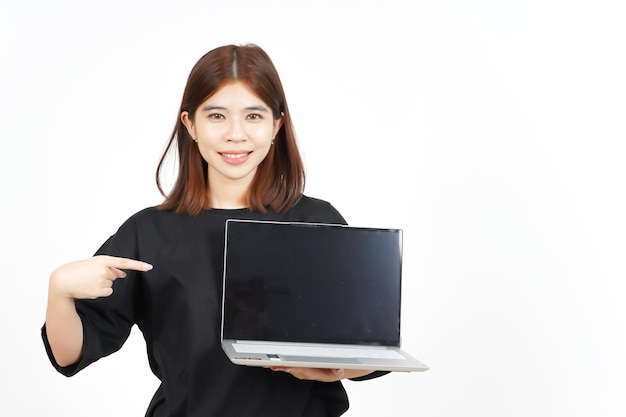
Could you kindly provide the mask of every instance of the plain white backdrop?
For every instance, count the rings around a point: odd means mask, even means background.
[[[0,162],[2,215],[0,219],[0,300],[1,416],[142,416],[158,383],[149,371],[141,335],[135,331],[123,349],[71,378],[61,377],[49,364],[40,339],[49,274],[59,264],[89,256],[130,214],[161,201],[153,179],[156,166],[176,119],[179,102],[190,68],[206,51],[226,43],[257,43],[271,55],[283,81],[308,173],[306,194],[330,201],[354,225],[404,228],[403,346],[432,367],[426,373],[392,374],[374,381],[345,384],[352,403],[347,416],[626,416],[626,284],[626,127],[625,10],[622,1],[373,0],[297,2],[133,1],[84,2],[64,0],[19,2],[0,0]]]

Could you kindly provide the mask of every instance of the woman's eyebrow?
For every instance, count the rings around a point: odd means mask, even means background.
[[[269,112],[269,110],[263,106],[249,106],[251,107],[246,107],[246,110],[264,112]]]
[[[225,110],[226,108],[221,106],[211,105],[204,105],[199,111],[206,112],[217,110]]]

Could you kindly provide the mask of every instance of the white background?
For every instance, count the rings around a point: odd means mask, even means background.
[[[369,382],[345,384],[353,404],[346,416],[626,416],[626,332],[625,327],[626,179],[626,96],[625,11],[620,0],[434,1],[176,1],[0,1],[0,151],[1,199],[0,358],[2,362],[0,416],[141,416],[158,384],[149,371],[140,333],[134,332],[122,350],[68,379],[55,372],[47,360],[39,334],[44,319],[48,274],[61,263],[90,256],[131,213],[161,201],[154,182],[154,171],[177,116],[180,98],[191,66],[208,50],[227,43],[256,42],[270,54],[282,77],[308,173],[307,194],[330,201],[354,225],[405,228],[403,346],[432,367],[426,373],[394,374]]]

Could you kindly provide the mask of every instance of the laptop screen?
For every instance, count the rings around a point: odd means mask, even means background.
[[[227,220],[224,271],[223,339],[242,340],[400,346],[400,316],[402,233],[401,229],[380,229],[304,223],[291,223]]]

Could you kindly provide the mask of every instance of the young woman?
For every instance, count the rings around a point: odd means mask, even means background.
[[[384,374],[379,372],[329,369],[287,368],[268,369],[235,365],[228,360],[220,347],[221,281],[225,221],[229,218],[331,223],[345,223],[344,219],[329,203],[303,195],[304,171],[281,82],[272,62],[263,50],[254,45],[238,46],[230,45],[214,49],[201,58],[192,69],[184,92],[176,126],[157,170],[157,184],[161,192],[160,172],[168,152],[176,148],[179,160],[179,173],[173,188],[161,205],[145,209],[133,215],[103,244],[94,257],[66,264],[54,270],[50,277],[48,304],[42,335],[47,352],[54,368],[70,377],[97,360],[120,349],[136,324],[146,340],[149,365],[161,383],[148,408],[146,416],[260,417],[339,416],[348,409],[348,400],[340,379],[368,379]]]

